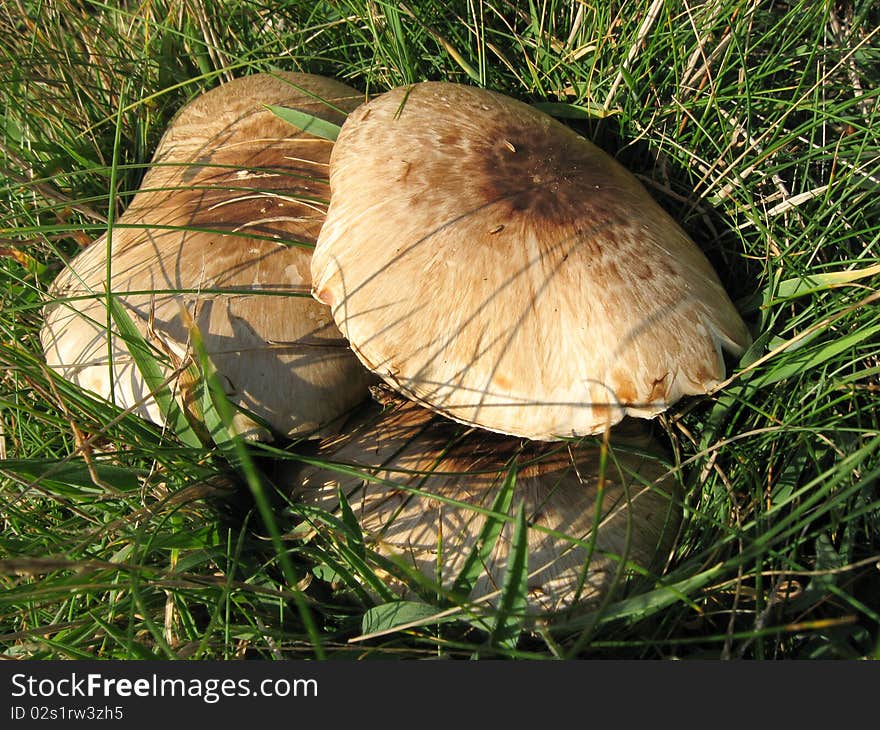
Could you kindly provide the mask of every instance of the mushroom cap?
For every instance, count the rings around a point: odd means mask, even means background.
[[[544,440],[598,433],[626,416],[654,416],[685,395],[707,392],[725,377],[722,348],[740,354],[749,341],[749,333],[705,256],[632,174],[592,143],[533,107],[493,92],[450,83],[428,82],[390,91],[360,106],[343,124],[330,160],[331,203],[311,263],[314,295],[332,308],[334,319],[363,363],[401,393],[453,419],[503,433]]]
[[[435,415],[412,401],[380,411],[374,403],[362,410],[336,436],[321,442],[314,459],[288,474],[293,499],[329,512],[338,511],[340,490],[360,524],[367,547],[386,558],[395,557],[421,572],[429,582],[449,591],[479,539],[487,516],[513,462],[517,468],[510,517],[522,502],[528,524],[527,612],[546,617],[564,610],[589,608],[626,580],[617,580],[619,570],[625,576],[633,563],[649,571],[661,568],[669,554],[681,519],[679,485],[663,462],[650,454],[658,447],[649,437],[612,438],[604,476],[604,491],[600,492],[599,445],[528,442],[478,429],[469,429]],[[470,600],[496,604],[510,553],[514,525],[512,520],[505,523],[470,595]],[[405,599],[414,591],[407,582],[389,576],[390,588]],[[598,524],[593,552],[589,553],[594,524]],[[334,470],[333,463],[347,466],[344,470]]]
[[[333,322],[328,308],[310,297],[310,256],[326,212],[331,142],[300,131],[265,108],[266,103],[292,107],[338,124],[361,100],[354,89],[330,79],[296,72],[241,77],[199,96],[180,111],[164,134],[141,186],[111,231],[110,287],[163,362],[170,379],[191,351],[191,325],[195,326],[233,404],[238,408],[233,427],[252,438],[267,436],[263,423],[282,435],[310,434],[366,398],[373,377],[362,368]],[[113,378],[109,372],[106,311],[107,241],[106,233],[75,257],[51,286],[41,338],[48,365],[77,384],[161,424],[163,418],[121,336],[112,336]]]

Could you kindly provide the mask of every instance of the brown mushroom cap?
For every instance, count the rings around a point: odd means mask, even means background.
[[[164,134],[142,185],[112,231],[110,287],[159,356],[165,356],[168,375],[188,357],[193,321],[234,405],[259,417],[280,434],[306,434],[331,421],[365,398],[371,377],[353,356],[325,306],[310,298],[310,256],[326,212],[331,142],[298,130],[266,109],[265,104],[286,105],[339,124],[361,100],[354,89],[330,79],[296,72],[241,77],[201,95],[182,109]],[[41,340],[49,366],[85,388],[115,402],[159,423],[162,417],[121,337],[112,337],[113,383],[109,375],[105,298],[108,241],[104,235],[74,258],[53,283]],[[236,415],[237,430],[250,436],[266,435],[244,412]]]
[[[542,112],[497,93],[449,83],[428,82],[390,91],[361,106],[345,121],[331,156],[331,204],[311,262],[314,295],[331,306],[335,321],[365,365],[406,396],[456,420],[504,433],[542,440],[597,433],[626,415],[652,417],[686,394],[705,393],[725,377],[721,348],[740,354],[749,341],[749,334],[704,254],[627,170],[590,142]]]
[[[677,482],[663,463],[649,454],[657,447],[649,438],[612,440],[601,495],[598,445],[528,442],[454,424],[409,401],[378,414],[376,405],[368,408],[343,428],[342,433],[321,443],[315,460],[289,474],[293,498],[329,512],[339,509],[338,491],[344,494],[361,527],[367,547],[381,555],[400,559],[449,592],[480,536],[486,517],[513,462],[518,464],[510,517],[523,502],[528,523],[528,613],[547,616],[572,607],[585,608],[606,596],[634,564],[650,571],[661,568],[671,549],[680,520]],[[508,561],[514,524],[507,521],[468,598],[496,603]],[[401,597],[411,597],[411,585],[391,578],[390,585]],[[598,524],[593,552],[589,552],[595,520]],[[346,465],[346,470],[333,470],[332,464]]]

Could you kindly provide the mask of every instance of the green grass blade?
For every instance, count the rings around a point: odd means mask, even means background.
[[[847,351],[876,336],[880,331],[880,325],[857,329],[849,334],[827,343],[817,348],[801,348],[784,358],[780,358],[780,362],[766,374],[757,376],[755,380],[762,386],[772,385],[786,379],[795,377],[815,369]]]
[[[336,141],[340,130],[338,125],[302,111],[290,108],[273,105],[265,105],[269,110],[280,118],[298,129],[318,137],[331,141]]]
[[[205,349],[201,335],[194,323],[190,323],[190,340],[199,365],[206,393],[211,396],[204,401],[209,423],[222,423],[223,427],[217,433],[222,435],[215,443],[230,463],[240,471],[253,496],[259,514],[269,534],[274,551],[289,588],[293,593],[294,601],[307,633],[310,637],[315,657],[319,659],[325,658],[322,640],[311,611],[299,587],[299,578],[282,539],[278,523],[268,496],[264,479],[257,468],[243,438],[235,432],[233,425],[234,408],[227,397],[214,367]]]
[[[857,269],[818,273],[810,276],[788,279],[780,282],[773,293],[773,297],[764,302],[764,306],[775,306],[791,299],[824,291],[831,288],[844,286],[865,278],[880,275],[880,263],[860,269]]]
[[[452,594],[467,597],[471,592],[479,576],[485,571],[485,567],[495,547],[497,541],[507,521],[506,517],[509,513],[515,491],[516,481],[516,465],[512,464],[507,473],[492,504],[492,513],[487,515],[475,545],[461,569],[452,587]]]
[[[351,548],[357,553],[359,557],[363,558],[366,553],[363,534],[358,520],[351,508],[348,500],[340,487],[338,491],[339,508],[342,520],[346,527],[349,538],[348,543]]]
[[[80,458],[78,459],[50,460],[7,459],[0,461],[0,470],[16,474],[21,479],[31,481],[40,481],[44,487],[51,488],[62,493],[78,493],[83,489],[95,489],[93,473],[105,484],[119,491],[129,491],[139,489],[140,479],[147,474],[146,470],[132,469],[110,463],[93,462],[91,468]]]
[[[78,4],[70,0],[16,0],[14,14],[0,12],[0,53],[7,71],[0,89],[0,623],[4,654],[17,659],[312,657],[317,642],[335,657],[566,658],[877,658],[880,432],[877,291],[880,284],[880,103],[876,69],[880,21],[878,3],[754,2],[743,0],[682,4],[635,0],[632,4],[491,0],[471,2],[364,0],[283,4],[270,21],[255,3],[124,3]],[[621,593],[608,592],[586,617],[567,610],[554,624],[526,623],[513,650],[518,603],[514,554],[501,566],[492,599],[475,600],[487,563],[513,535],[516,499],[491,506],[505,476],[479,505],[456,502],[430,477],[396,485],[403,492],[471,513],[482,543],[458,556],[459,576],[449,570],[449,531],[423,566],[408,553],[386,555],[343,509],[321,515],[300,505],[272,514],[276,485],[261,470],[280,458],[314,464],[313,450],[301,443],[245,444],[228,426],[243,415],[208,388],[210,360],[196,361],[182,379],[156,392],[174,414],[163,428],[113,406],[48,369],[39,343],[47,289],[86,244],[107,232],[101,253],[118,253],[121,229],[143,228],[119,214],[134,203],[160,139],[184,103],[239,76],[293,69],[334,77],[367,97],[424,80],[473,84],[509,95],[558,118],[628,167],[706,254],[755,337],[722,391],[682,399],[651,424],[682,484],[684,520],[668,562],[656,568],[624,562],[628,552],[561,529],[546,535],[618,561]],[[95,264],[111,285],[89,296],[109,300],[97,325],[120,333],[111,310],[125,309],[147,342],[134,347],[156,386],[175,369],[127,303],[117,284],[125,263],[117,254]],[[211,223],[197,202],[192,225],[150,224],[150,236],[186,236],[188,231],[313,248],[309,235],[278,239],[275,220]],[[318,147],[336,138],[339,128],[294,112],[289,136],[306,127]],[[293,174],[297,200],[320,216],[326,196],[307,194],[314,174]],[[255,293],[181,279],[179,293],[218,296]],[[341,477],[396,487],[393,481],[348,464],[326,464]],[[229,181],[230,196],[264,195],[253,180]],[[411,604],[373,611],[362,636],[362,615],[373,604],[395,604],[403,586]],[[144,192],[158,199],[171,191],[148,182]]]
[[[493,629],[489,641],[492,646],[515,649],[523,630],[527,605],[528,558],[528,526],[525,514],[524,504],[520,504],[517,513],[506,570]]]
[[[94,622],[123,649],[125,649],[125,654],[139,660],[149,660],[156,661],[167,657],[165,657],[152,651],[141,643],[132,639],[104,620],[93,612],[89,612],[89,615]]]
[[[166,377],[151,348],[129,315],[116,296],[111,294],[107,299],[112,320],[134,361],[149,391],[155,400],[168,426],[177,437],[188,446],[199,448],[204,445],[188,421],[180,406],[174,398],[166,381]]]

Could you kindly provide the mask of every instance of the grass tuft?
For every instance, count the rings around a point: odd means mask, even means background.
[[[393,657],[880,658],[880,336],[880,141],[880,11],[869,0],[762,2],[735,0],[677,3],[642,0],[628,3],[346,0],[285,4],[156,0],[147,4],[20,0],[0,6],[0,442],[0,647],[7,658],[184,658]],[[229,415],[215,388],[201,394],[211,439],[193,432],[182,415],[164,430],[90,396],[46,370],[37,338],[47,287],[69,259],[106,229],[131,200],[168,120],[185,101],[229,78],[274,68],[333,75],[369,94],[428,78],[480,85],[541,105],[623,161],[707,253],[748,322],[756,341],[715,394],[679,404],[657,422],[656,431],[670,446],[672,467],[683,484],[685,520],[665,573],[555,627],[523,627],[524,523],[520,513],[498,611],[467,603],[468,572],[451,595],[421,584],[421,601],[395,602],[382,577],[425,580],[368,550],[355,522],[288,502],[274,463],[309,459],[303,444],[246,445],[228,432]],[[136,349],[142,371],[156,370],[149,349]],[[114,308],[114,324],[125,330],[124,311]]]

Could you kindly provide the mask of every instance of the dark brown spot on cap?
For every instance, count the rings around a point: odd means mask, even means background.
[[[506,121],[493,140],[476,147],[479,193],[486,203],[505,207],[510,215],[528,216],[536,227],[573,225],[579,219],[594,220],[594,213],[606,218],[604,211],[613,207],[613,201],[605,199],[610,193],[597,183],[607,183],[607,171],[603,168],[609,160],[594,146],[563,125],[549,118],[520,115]]]

